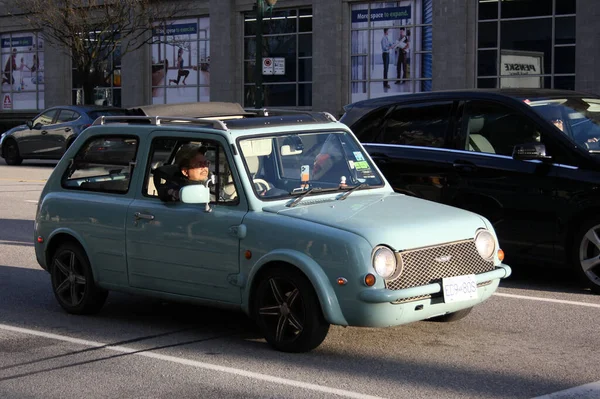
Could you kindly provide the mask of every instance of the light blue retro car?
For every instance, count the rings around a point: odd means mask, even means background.
[[[40,196],[35,225],[35,246],[38,263],[49,272],[56,301],[69,313],[80,314],[99,312],[110,290],[239,309],[255,320],[271,346],[285,352],[301,352],[315,349],[325,339],[330,325],[388,327],[426,319],[442,321],[459,320],[496,290],[500,280],[511,274],[490,222],[477,214],[395,193],[348,127],[326,113],[271,114],[262,110],[256,113],[240,112],[238,116],[219,113],[217,119],[170,116],[102,117],[81,134],[56,166]]]

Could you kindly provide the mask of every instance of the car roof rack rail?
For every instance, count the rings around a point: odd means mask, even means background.
[[[297,110],[286,109],[278,108],[268,108],[264,107],[259,109],[245,109],[245,111],[250,112],[256,113],[257,116],[264,116],[262,117],[271,116],[281,115],[302,114],[312,116],[317,122],[317,116],[320,121],[327,120],[331,122],[337,122],[337,119],[331,114],[327,112],[321,111]]]
[[[104,125],[108,123],[122,123],[140,121],[147,121],[153,125],[160,125],[164,123],[176,123],[200,125],[208,125],[215,129],[224,131],[228,130],[224,122],[220,120],[216,119],[197,118],[179,117],[148,116],[126,116],[99,116],[93,123],[93,125]]]

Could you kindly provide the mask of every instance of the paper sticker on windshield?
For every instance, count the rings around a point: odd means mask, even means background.
[[[363,161],[359,162],[355,162],[354,165],[356,169],[360,171],[361,170],[366,170],[370,169],[369,165],[366,161]]]
[[[363,155],[360,151],[357,151],[353,152],[354,156],[357,161],[363,161],[365,160]]]
[[[350,169],[354,169],[355,167],[354,161],[350,160],[348,160],[348,162]]]

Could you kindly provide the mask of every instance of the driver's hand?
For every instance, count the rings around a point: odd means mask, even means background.
[[[598,142],[599,140],[598,138],[594,137],[592,138],[590,138],[586,141],[589,142]]]

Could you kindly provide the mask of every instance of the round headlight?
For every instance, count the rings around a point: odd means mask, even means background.
[[[494,255],[496,248],[496,244],[493,235],[489,231],[485,230],[479,230],[475,236],[475,243],[477,250],[481,257],[487,260],[491,259]]]
[[[387,247],[382,246],[376,248],[373,255],[373,266],[377,274],[386,279],[392,277],[396,273],[397,265],[396,257],[393,251]]]

